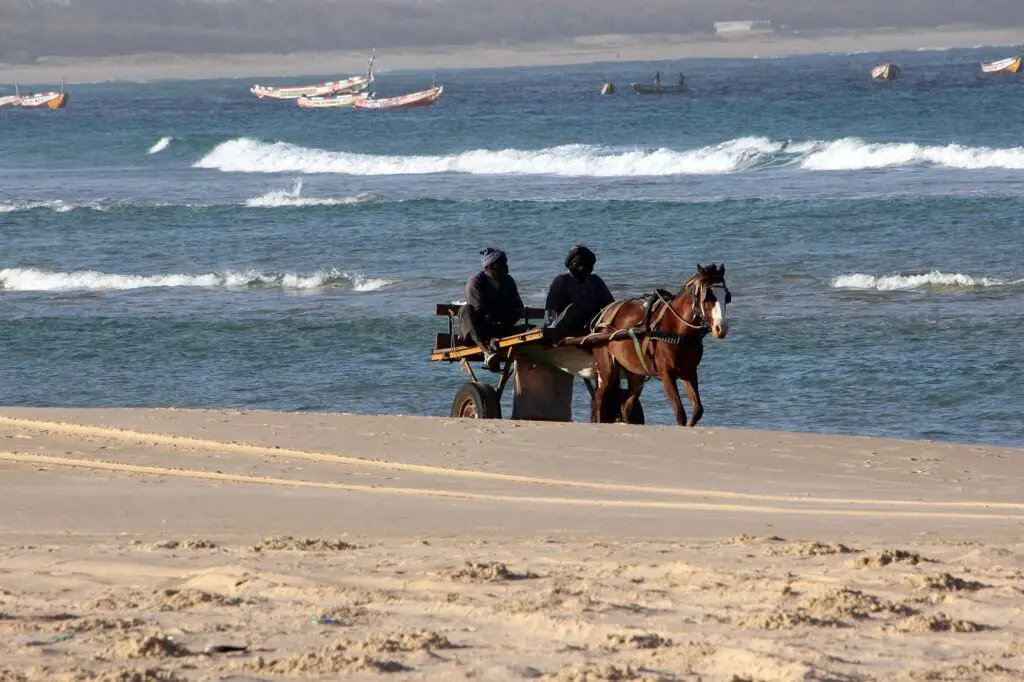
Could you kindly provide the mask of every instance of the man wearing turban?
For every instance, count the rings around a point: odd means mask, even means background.
[[[567,272],[554,278],[549,288],[545,307],[549,316],[553,320],[549,337],[555,340],[586,333],[588,323],[603,308],[614,301],[614,298],[603,280],[593,272],[597,257],[588,247],[578,244],[572,246],[565,260],[565,265]]]
[[[482,270],[470,278],[466,285],[466,303],[459,311],[461,336],[469,342],[477,345],[485,352],[485,365],[490,369],[497,369],[498,365],[495,353],[497,340],[514,332],[518,321],[523,316],[524,308],[515,280],[510,276],[507,255],[500,249],[489,247],[480,251]]]

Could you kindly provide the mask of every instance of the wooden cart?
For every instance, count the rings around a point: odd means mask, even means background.
[[[451,416],[461,418],[502,419],[501,398],[510,380],[514,378],[513,418],[552,421],[571,421],[571,398],[573,381],[577,377],[582,378],[592,399],[596,384],[596,376],[590,351],[573,345],[554,344],[547,340],[544,330],[536,324],[544,322],[545,310],[536,308],[526,308],[521,331],[498,340],[496,354],[500,361],[497,386],[478,379],[478,372],[489,371],[481,367],[475,371],[472,363],[484,361],[484,354],[478,347],[459,344],[459,304],[436,304],[436,315],[447,317],[448,332],[437,334],[431,361],[458,363],[471,379],[456,392],[451,409]],[[643,408],[638,402],[629,421],[636,424],[644,423]],[[608,402],[613,409],[617,401],[613,400]]]

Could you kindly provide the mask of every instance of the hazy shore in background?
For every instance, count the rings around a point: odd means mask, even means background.
[[[433,48],[388,48],[378,50],[377,69],[414,70],[551,66],[616,61],[660,61],[691,58],[766,58],[797,54],[840,52],[877,52],[1023,44],[1024,34],[1020,29],[989,29],[966,27],[941,27],[933,29],[860,32],[819,32],[790,36],[728,40],[714,40],[667,36],[608,35],[578,38],[570,41],[509,46],[441,46]],[[245,78],[348,73],[356,73],[366,69],[367,52],[336,51],[281,54],[146,54],[100,58],[44,58],[31,65],[0,64],[0,83],[51,83],[64,78],[70,82],[134,81],[156,79]]]

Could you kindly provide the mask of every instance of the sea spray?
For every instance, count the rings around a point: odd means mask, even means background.
[[[152,155],[160,152],[164,150],[169,146],[173,139],[172,137],[163,137],[159,140],[149,149],[148,154]]]

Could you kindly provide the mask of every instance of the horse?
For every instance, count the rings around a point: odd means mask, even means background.
[[[704,412],[699,393],[697,370],[703,354],[703,337],[710,333],[716,339],[725,339],[729,329],[726,319],[726,307],[732,298],[725,282],[725,264],[705,266],[697,265],[697,274],[686,282],[675,296],[660,289],[646,298],[617,301],[604,308],[594,320],[593,333],[613,332],[618,339],[592,349],[598,379],[592,409],[594,421],[611,422],[605,404],[605,399],[613,399],[619,385],[620,367],[624,372],[628,385],[618,418],[627,423],[640,396],[646,377],[660,377],[679,426],[696,426]],[[677,379],[682,379],[693,411],[688,423],[677,385]]]

